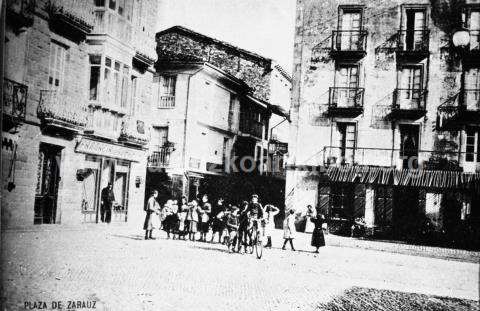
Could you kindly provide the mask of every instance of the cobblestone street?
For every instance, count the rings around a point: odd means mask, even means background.
[[[50,310],[51,301],[63,301],[65,310],[69,300],[96,301],[96,309],[107,310],[336,310],[331,301],[342,301],[354,291],[360,291],[365,302],[372,309],[394,310],[393,306],[378,298],[394,291],[417,294],[402,294],[394,296],[406,303],[410,299],[416,303],[440,303],[441,299],[429,295],[461,298],[441,305],[444,309],[461,310],[479,310],[477,305],[479,290],[479,267],[477,263],[437,259],[346,247],[328,246],[322,249],[319,255],[312,254],[307,242],[309,237],[301,233],[296,241],[298,252],[280,250],[281,230],[274,239],[274,249],[264,251],[263,259],[257,260],[254,255],[229,254],[224,246],[215,244],[162,239],[151,241],[143,240],[142,232],[114,226],[110,227],[86,227],[81,230],[3,231],[3,263],[4,295],[6,310],[25,310],[25,302],[45,301]]]

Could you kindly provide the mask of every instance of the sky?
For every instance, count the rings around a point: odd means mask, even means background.
[[[292,71],[293,57],[293,48],[295,17],[295,0],[160,0],[157,30],[160,31],[175,25],[180,25],[191,29],[197,32],[225,41],[242,48],[275,60],[288,72]]]

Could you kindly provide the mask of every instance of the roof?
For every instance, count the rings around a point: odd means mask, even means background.
[[[288,82],[292,83],[292,78],[284,68],[277,64],[273,67],[276,69],[277,69],[284,78],[287,79]]]
[[[204,42],[221,46],[225,49],[244,57],[247,58],[253,59],[259,62],[269,63],[271,66],[272,59],[262,56],[258,54],[238,47],[224,41],[219,40],[212,37],[207,36],[182,26],[177,25],[156,33],[156,39],[160,36],[171,33],[179,33],[183,35],[198,39]]]

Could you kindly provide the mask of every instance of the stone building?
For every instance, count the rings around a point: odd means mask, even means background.
[[[328,215],[331,230],[348,234],[355,219],[360,223],[365,223],[369,233],[402,239],[434,238],[436,242],[456,243],[465,246],[477,232],[480,212],[479,178],[480,119],[479,48],[480,10],[479,1],[375,1],[351,0],[331,1],[298,0],[297,4],[291,120],[292,128],[289,143],[289,159],[287,174],[287,206],[299,208],[307,204],[317,205]],[[462,25],[469,30],[469,44],[464,48],[456,48],[452,42],[452,36]]]
[[[3,104],[2,179],[6,186],[2,191],[2,225],[9,227],[36,224],[75,224],[100,221],[101,190],[112,182],[115,198],[112,221],[134,223],[142,218],[145,187],[146,148],[149,136],[147,117],[150,113],[154,62],[156,58],[154,47],[154,33],[157,5],[155,0],[116,1],[112,0],[81,1],[77,0],[7,0],[5,59],[5,78],[3,82]]]
[[[191,199],[202,193],[208,193],[214,198],[220,196],[233,200],[239,200],[254,192],[259,192],[265,199],[276,200],[260,185],[262,178],[270,180],[277,190],[276,201],[283,204],[283,192],[285,180],[282,158],[286,151],[287,132],[279,131],[275,141],[270,140],[270,129],[278,123],[277,129],[288,126],[287,118],[290,95],[290,83],[288,76],[280,66],[273,64],[272,60],[180,26],[176,26],[160,32],[156,35],[158,57],[154,90],[156,107],[152,117],[152,134],[147,176],[148,182],[147,187],[160,188],[164,197],[186,195]]]

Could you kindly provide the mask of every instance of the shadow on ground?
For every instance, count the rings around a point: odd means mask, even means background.
[[[396,291],[359,287],[351,287],[338,296],[334,296],[332,300],[322,303],[317,306],[318,310],[339,311],[387,310],[393,311],[422,310],[432,311],[449,310],[455,311],[470,310],[480,310],[479,302],[472,300],[434,296],[421,294],[400,292]]]

